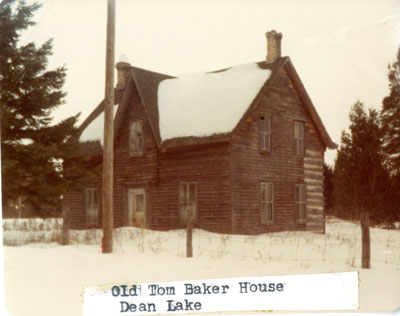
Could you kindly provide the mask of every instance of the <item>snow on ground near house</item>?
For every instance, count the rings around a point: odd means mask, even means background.
[[[271,74],[271,70],[261,69],[256,63],[233,67],[223,71],[212,73],[188,74],[178,78],[163,80],[158,87],[159,121],[161,140],[165,140],[178,137],[195,136],[209,136],[214,134],[225,133],[232,131]]]
[[[82,286],[115,283],[148,282],[253,276],[354,271],[360,270],[360,306],[362,311],[393,310],[400,306],[400,231],[371,228],[372,269],[363,271],[360,267],[361,241],[359,224],[328,218],[326,235],[316,234],[308,232],[283,232],[249,236],[217,234],[195,229],[193,234],[194,258],[185,258],[186,243],[184,230],[161,232],[128,227],[115,230],[115,251],[111,254],[101,254],[100,239],[102,234],[100,230],[71,231],[71,246],[61,246],[55,243],[33,243],[18,247],[4,246],[5,291],[6,307],[12,315],[53,316],[57,307],[57,315],[82,315]]]
[[[85,128],[81,135],[79,140],[83,142],[88,141],[100,141],[101,145],[103,145],[104,127],[104,111],[103,111]],[[119,104],[115,104],[114,107],[113,117],[115,118],[116,113],[118,109]]]

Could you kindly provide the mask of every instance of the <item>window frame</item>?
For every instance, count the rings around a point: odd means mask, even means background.
[[[303,155],[304,155],[305,150],[304,146],[305,148],[305,122],[303,121],[295,120],[294,123],[294,132],[295,146],[295,150],[296,154]],[[302,127],[301,128],[298,133],[303,135],[297,135],[297,130],[296,126]],[[299,145],[297,144],[301,144],[301,149],[299,152]]]
[[[99,194],[99,189],[96,187],[86,187],[85,190],[85,218],[86,226],[91,227],[100,225],[99,224],[99,211],[100,207]],[[96,204],[93,202],[96,200]],[[96,199],[94,198],[96,195]]]
[[[259,145],[260,151],[264,152],[268,152],[271,151],[271,144],[272,124],[272,120],[271,116],[264,114],[260,114],[258,117],[258,131]],[[268,128],[267,130],[263,130],[263,122],[268,122]],[[266,140],[268,140],[268,147],[264,145],[266,145]]]
[[[274,187],[273,182],[260,182],[260,209],[261,223],[264,224],[273,224],[274,222]],[[263,189],[266,188],[266,190],[265,194],[266,200],[263,200]],[[266,213],[267,214],[263,215],[264,211],[264,204],[265,206]],[[268,188],[270,188],[271,192],[271,194],[268,194]],[[267,216],[269,215],[269,210],[271,210],[271,216]],[[272,197],[269,201],[269,195]]]
[[[307,218],[307,189],[306,184],[296,184],[295,186],[294,199],[295,203],[294,205],[295,219],[297,223],[305,223]],[[303,216],[299,216],[300,212],[301,210],[303,214]],[[303,194],[304,200],[301,199],[302,195],[301,192],[303,192]]]
[[[149,212],[150,211],[149,204],[149,195],[148,188],[142,185],[136,186],[138,185],[129,185],[124,187],[124,201],[125,199],[124,208],[124,224],[128,226],[135,226],[136,222],[135,219],[135,215],[143,214],[144,220],[144,224],[143,228],[148,226],[151,220]],[[137,211],[138,202],[137,198],[138,194],[143,196],[143,207],[142,211]]]
[[[143,156],[144,152],[144,120],[142,119],[137,119],[132,121],[131,121],[129,125],[128,144],[129,156],[132,157],[138,157]],[[132,147],[132,142],[131,138],[133,137],[133,131],[132,131],[134,124],[138,124],[139,122],[141,129],[140,142],[141,140],[141,148],[138,150],[133,150]],[[138,137],[137,134],[136,137]]]
[[[197,221],[198,215],[197,202],[198,192],[198,183],[196,182],[190,181],[192,182],[179,182],[179,223],[182,225],[187,224],[187,220],[188,216],[187,212],[187,208],[189,208],[191,203],[193,203],[194,209],[193,223]],[[186,193],[186,196],[190,195],[190,185],[194,185],[194,198],[193,200],[187,199],[186,200],[182,199],[182,194],[181,190],[184,185],[186,189],[189,194]],[[183,211],[184,213],[183,207],[186,207],[186,215],[182,217]]]

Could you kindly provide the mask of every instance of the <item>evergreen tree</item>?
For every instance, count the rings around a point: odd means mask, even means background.
[[[337,216],[348,219],[358,219],[361,212],[368,212],[373,221],[377,222],[381,222],[387,219],[390,214],[386,204],[387,200],[386,189],[388,179],[386,171],[383,164],[382,143],[382,130],[380,126],[378,112],[371,109],[366,112],[362,103],[358,102],[351,108],[350,117],[350,132],[342,132],[341,143],[335,163],[334,176],[335,208],[335,212]]]
[[[393,175],[400,175],[400,47],[397,53],[397,60],[391,65],[389,65],[389,71],[388,75],[390,92],[389,96],[385,97],[383,101],[383,105],[381,114],[383,127],[385,132],[384,139],[384,150],[386,154],[386,159],[388,167]]]
[[[400,47],[397,52],[397,60],[390,65],[388,74],[390,94],[384,98],[381,114],[382,127],[384,132],[384,141],[383,148],[385,155],[385,159],[386,165],[390,173],[390,180],[388,186],[387,206],[392,210],[392,220],[395,221],[400,219],[400,147]]]
[[[76,155],[79,146],[73,137],[76,132],[75,124],[78,116],[71,117],[55,125],[51,125],[51,111],[63,103],[64,94],[61,89],[64,83],[66,69],[62,67],[52,70],[46,70],[48,57],[52,52],[52,40],[47,41],[38,48],[32,42],[25,45],[18,45],[21,33],[30,26],[34,24],[31,19],[36,10],[41,6],[37,4],[27,5],[24,1],[4,0],[0,4],[0,97],[1,119],[1,143],[3,208],[10,204],[26,204],[31,205],[38,215],[43,215],[59,203],[60,197],[65,190],[78,186],[84,174],[83,168],[78,163],[80,159],[67,170],[63,169],[63,161]]]

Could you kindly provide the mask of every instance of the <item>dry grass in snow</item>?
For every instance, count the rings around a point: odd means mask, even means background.
[[[18,218],[14,219],[2,219],[3,237],[3,245],[12,246],[19,246],[31,243],[42,243],[57,242],[61,239],[62,219],[60,218],[49,218],[45,219],[37,218]]]
[[[115,229],[114,254],[101,254],[100,241],[102,234],[101,230],[71,231],[71,246],[61,246],[55,243],[33,243],[18,247],[4,247],[5,289],[6,305],[12,315],[26,315],[29,307],[29,315],[54,315],[54,308],[59,305],[58,315],[80,315],[82,308],[81,297],[83,286],[112,283],[148,282],[233,277],[351,271],[360,270],[360,301],[361,311],[394,310],[400,306],[400,231],[371,228],[372,270],[361,270],[361,236],[359,224],[328,218],[326,235],[303,232],[282,232],[250,236],[217,234],[195,229],[193,234],[194,258],[185,258],[186,238],[184,229],[165,232],[152,231],[130,227]]]

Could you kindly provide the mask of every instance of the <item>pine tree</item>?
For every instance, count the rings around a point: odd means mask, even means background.
[[[84,174],[83,168],[76,164],[66,171],[63,167],[63,161],[75,156],[79,147],[77,142],[73,141],[76,130],[75,126],[78,116],[70,117],[55,125],[51,125],[51,112],[64,102],[65,93],[61,90],[65,80],[66,70],[63,66],[53,70],[47,70],[47,60],[52,51],[52,40],[47,41],[38,48],[32,42],[25,45],[18,45],[21,33],[33,24],[32,17],[35,12],[40,6],[37,4],[27,5],[24,1],[4,0],[0,4],[0,97],[1,119],[1,143],[3,208],[9,206],[20,207],[24,204],[31,205],[37,214],[43,215],[59,203],[61,195],[65,190],[78,186]]]
[[[400,219],[400,147],[400,47],[397,52],[397,60],[390,65],[388,74],[390,94],[383,99],[381,118],[384,135],[384,141],[383,148],[385,155],[385,159],[386,165],[390,173],[390,182],[387,189],[388,195],[386,203],[392,211],[392,220],[395,221]]]
[[[400,47],[397,53],[397,60],[393,64],[389,65],[389,71],[388,75],[390,92],[389,96],[385,97],[383,101],[383,105],[381,114],[383,127],[385,132],[384,139],[384,150],[386,154],[386,159],[388,167],[393,175],[400,175]]]
[[[379,115],[377,111],[370,109],[367,113],[362,103],[358,102],[351,108],[350,117],[350,132],[342,132],[341,143],[335,163],[334,175],[335,211],[336,215],[348,219],[358,219],[361,212],[368,212],[373,221],[378,222],[385,221],[390,214],[389,210],[386,206],[386,188],[388,181],[387,173],[384,167],[382,149],[382,131],[379,121]]]

